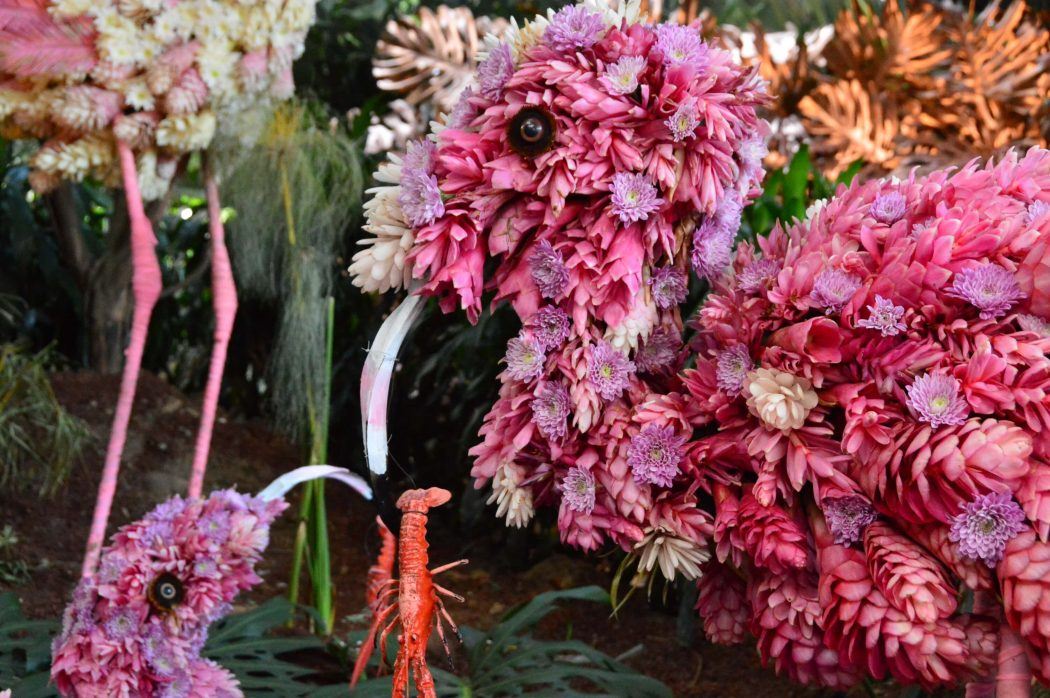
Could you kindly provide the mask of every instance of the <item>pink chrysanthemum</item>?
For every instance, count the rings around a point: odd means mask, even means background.
[[[699,125],[700,121],[696,107],[692,102],[684,102],[679,105],[675,111],[665,122],[666,126],[670,131],[673,141],[677,143],[693,136],[696,128]]]
[[[553,248],[550,242],[544,240],[539,243],[529,259],[530,270],[532,278],[544,298],[556,298],[564,292],[569,280],[569,273],[561,253]]]
[[[718,387],[731,397],[739,395],[746,388],[748,374],[754,369],[754,363],[746,346],[740,345],[735,345],[719,352],[716,357],[716,377]]]
[[[563,52],[570,52],[591,47],[598,41],[604,31],[605,27],[600,14],[582,5],[569,5],[555,13],[545,31],[543,39],[546,44],[556,51]]]
[[[414,175],[422,174],[429,175],[433,174],[437,148],[436,143],[428,139],[418,139],[408,142],[402,161],[402,171],[407,171]]]
[[[699,33],[694,27],[677,24],[661,24],[656,27],[657,35],[656,50],[660,51],[665,65],[672,66],[688,65],[701,70],[706,65],[708,48],[703,42]]]
[[[438,186],[437,178],[433,175],[417,169],[406,169],[402,171],[401,184],[401,189],[398,197],[398,201],[407,221],[415,228],[419,228],[428,225],[444,214],[444,205],[442,196]]]
[[[869,317],[858,321],[857,326],[877,330],[884,336],[895,336],[907,329],[902,320],[906,309],[901,306],[895,305],[890,299],[875,295],[875,306],[867,306]]]
[[[688,292],[688,279],[685,273],[675,267],[667,266],[653,269],[649,282],[654,304],[661,309],[668,309],[679,305],[686,299]]]
[[[561,491],[565,505],[573,511],[584,514],[589,514],[593,511],[595,504],[596,490],[595,479],[588,469],[577,467],[573,467],[568,470],[561,484]]]
[[[471,98],[474,94],[474,90],[468,86],[461,92],[457,101],[449,115],[447,124],[449,128],[456,129],[464,129],[468,128],[478,112],[477,107],[471,102]]]
[[[959,552],[966,558],[983,561],[990,567],[994,567],[1002,559],[1007,543],[1025,528],[1025,516],[1020,506],[1014,501],[1009,493],[992,493],[979,496],[964,506],[963,511],[952,519],[950,539],[958,544]]]
[[[835,269],[822,271],[816,278],[810,296],[816,304],[830,312],[841,310],[853,297],[861,286],[861,280],[854,275]]]
[[[743,142],[737,153],[741,166],[741,190],[745,191],[750,186],[760,183],[764,175],[764,167],[763,162],[769,151],[765,138],[758,134],[754,134]]]
[[[842,545],[849,545],[859,542],[862,538],[864,529],[878,518],[877,513],[866,498],[856,495],[848,495],[840,497],[827,497],[821,503],[821,507],[835,543]]]
[[[589,379],[595,390],[603,399],[609,400],[617,399],[628,386],[630,378],[635,373],[635,365],[623,354],[607,342],[602,341],[591,347],[590,358]]]
[[[719,227],[715,221],[709,219],[700,224],[693,235],[693,244],[691,258],[692,267],[698,276],[711,280],[715,280],[721,276],[729,265],[732,257],[733,234],[723,227]]]
[[[1025,297],[1014,274],[993,261],[977,267],[964,270],[956,274],[951,287],[946,294],[964,300],[979,310],[981,319],[994,319],[1004,314],[1018,301]]]
[[[601,80],[602,85],[614,94],[625,95],[634,93],[639,88],[639,76],[648,64],[643,56],[622,56],[613,64],[607,66]]]
[[[562,439],[567,434],[567,425],[566,420],[570,413],[571,403],[567,388],[561,383],[552,383],[545,384],[538,396],[531,401],[532,420],[543,436],[550,440]]]
[[[652,484],[664,487],[671,487],[674,479],[679,474],[679,465],[683,456],[683,445],[687,439],[676,434],[672,426],[662,427],[655,425],[647,425],[640,433],[632,438],[629,445],[627,459],[636,482]]]
[[[555,306],[545,306],[537,311],[530,319],[527,325],[533,337],[545,351],[556,348],[565,342],[570,333],[570,319],[566,312]]]
[[[528,382],[538,379],[544,373],[545,357],[545,351],[540,342],[530,338],[519,336],[509,341],[505,359],[508,374],[516,380]]]
[[[892,191],[887,193],[877,195],[871,206],[871,215],[879,222],[889,225],[894,223],[904,217],[906,210],[906,201],[904,196],[900,192]]]
[[[673,367],[677,359],[678,353],[682,346],[682,340],[679,332],[666,328],[657,328],[644,342],[635,357],[635,363],[638,371],[649,373],[658,373]]]
[[[506,43],[500,43],[492,49],[487,57],[478,67],[477,76],[479,91],[485,98],[496,101],[502,98],[503,91],[505,86],[514,72],[514,61],[510,46]]]
[[[611,191],[611,211],[624,223],[629,223],[647,220],[651,214],[659,209],[666,202],[658,196],[657,188],[645,174],[622,172],[613,176]]]
[[[919,420],[929,423],[934,429],[946,425],[960,425],[966,422],[969,411],[969,407],[966,401],[959,393],[960,383],[957,379],[949,375],[928,373],[918,377],[908,386],[906,403]]]
[[[779,260],[764,258],[751,261],[737,276],[737,283],[740,289],[746,293],[753,293],[766,290],[782,268],[782,264]]]

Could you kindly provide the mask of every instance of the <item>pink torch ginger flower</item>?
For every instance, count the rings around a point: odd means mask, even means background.
[[[647,64],[646,58],[639,56],[621,56],[617,62],[607,67],[601,79],[602,84],[614,94],[624,95],[633,94],[639,87],[639,76]]]
[[[477,79],[480,93],[485,97],[494,101],[502,98],[504,87],[514,72],[514,62],[510,46],[506,43],[500,43],[491,50],[488,56],[478,67]]]
[[[906,389],[907,395],[906,403],[919,420],[929,423],[935,429],[945,425],[957,426],[965,423],[969,412],[969,406],[964,398],[959,394],[960,382],[954,377],[941,374],[925,374],[920,376]]]
[[[677,143],[693,136],[696,128],[700,122],[696,106],[690,102],[684,102],[679,105],[674,113],[664,122],[670,131],[673,141]]]
[[[857,495],[849,495],[841,497],[827,497],[820,503],[829,528],[834,538],[835,543],[841,545],[849,545],[859,542],[866,527],[877,519],[877,514],[867,499]]]
[[[546,298],[556,298],[564,292],[569,280],[569,273],[561,253],[553,248],[550,242],[544,240],[539,243],[529,259],[531,275],[542,296]]]
[[[580,467],[574,467],[569,469],[561,484],[561,490],[565,505],[573,511],[589,515],[595,507],[595,496],[596,490],[594,477],[588,470]]]
[[[904,196],[900,193],[896,191],[877,195],[871,207],[871,215],[880,222],[889,225],[899,220],[904,217],[906,210],[906,201]]]
[[[600,14],[580,5],[568,5],[555,13],[545,31],[543,39],[546,44],[556,51],[568,53],[581,49],[590,48],[600,39],[605,27]]]
[[[979,310],[981,319],[994,319],[1004,314],[1019,300],[1023,299],[1024,295],[1014,275],[1006,269],[995,263],[990,262],[977,267],[961,271],[956,274],[951,287],[946,294],[964,300]]]
[[[505,359],[508,374],[516,380],[529,382],[537,379],[544,373],[545,357],[544,347],[538,341],[521,336],[509,340]]]
[[[854,275],[835,269],[822,271],[816,278],[810,297],[821,307],[830,312],[838,311],[849,302],[861,286],[861,280]]]
[[[957,543],[960,554],[969,559],[982,560],[993,569],[1002,557],[1008,542],[1026,528],[1024,512],[1008,493],[992,493],[980,496],[964,506],[963,512],[954,517],[951,524],[950,540]]]
[[[651,214],[659,209],[666,202],[658,196],[657,189],[646,175],[639,173],[620,172],[613,176],[611,192],[611,211],[624,223],[629,223],[647,220]]]
[[[606,341],[602,341],[592,347],[590,357],[589,379],[595,390],[604,400],[615,400],[628,387],[630,377],[635,373],[635,364]]]
[[[693,247],[691,257],[691,262],[694,270],[698,276],[712,280],[719,278],[729,265],[732,255],[733,233],[719,226],[712,220],[705,220],[693,234]]]
[[[782,268],[782,263],[778,260],[766,258],[751,261],[740,273],[737,277],[737,283],[740,289],[746,293],[753,293],[766,290]]]
[[[570,319],[566,312],[555,306],[545,306],[537,311],[530,319],[527,325],[535,341],[546,351],[561,346],[570,335]]]
[[[866,328],[879,330],[883,336],[895,336],[906,329],[906,325],[901,321],[905,312],[905,308],[894,304],[890,299],[875,295],[875,306],[867,306],[870,316],[857,322],[858,326]]]
[[[719,352],[716,357],[716,373],[718,387],[731,397],[738,395],[743,391],[748,381],[748,374],[753,370],[754,365],[747,347],[740,345],[735,345]]]
[[[686,299],[688,292],[688,280],[685,273],[673,267],[668,266],[653,270],[649,283],[654,303],[661,309],[667,309],[677,306]]]
[[[1036,334],[1042,337],[1050,337],[1050,323],[1039,317],[1029,314],[1019,314],[1017,318],[1018,323],[1022,330]]]
[[[675,362],[679,351],[682,346],[682,342],[679,332],[666,328],[658,328],[646,340],[635,356],[635,363],[638,371],[653,373],[662,371],[672,366]]]
[[[677,435],[671,426],[661,427],[653,424],[645,426],[640,433],[631,439],[627,458],[635,481],[641,484],[647,483],[670,488],[679,472],[679,465],[683,456],[683,448],[686,438]]]
[[[698,31],[694,27],[675,24],[661,24],[657,26],[657,40],[655,48],[662,53],[664,64],[668,66],[690,65],[697,69],[703,68],[707,60],[708,48],[703,42]]]
[[[567,425],[566,420],[570,413],[571,403],[567,388],[562,383],[547,383],[536,398],[531,401],[532,420],[543,436],[550,440],[557,440],[563,438],[567,432]]]

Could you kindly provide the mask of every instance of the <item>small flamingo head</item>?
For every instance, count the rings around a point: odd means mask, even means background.
[[[433,488],[408,490],[401,495],[397,502],[397,507],[404,512],[420,512],[424,513],[431,508],[445,504],[452,498],[449,491],[442,488]]]

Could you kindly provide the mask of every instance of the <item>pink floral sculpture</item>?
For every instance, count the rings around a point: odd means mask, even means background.
[[[235,677],[223,668],[199,655],[211,624],[229,611],[235,596],[261,582],[254,569],[269,541],[269,526],[288,505],[283,499],[266,500],[227,490],[212,493],[206,500],[175,497],[160,505],[141,520],[121,528],[103,553],[98,574],[80,582],[65,613],[62,630],[53,647],[52,679],[63,696],[130,696],[229,697],[242,695]]]
[[[1027,696],[1031,668],[1042,682],[1050,679],[1050,357],[1050,150],[1032,149],[1024,157],[897,181],[876,181],[845,188],[805,220],[737,248],[730,271],[719,278],[693,322],[695,367],[684,371],[680,388],[647,400],[629,418],[645,431],[670,427],[688,438],[680,471],[670,486],[652,489],[653,502],[687,486],[702,486],[713,494],[715,553],[699,583],[699,608],[712,641],[740,642],[746,630],[757,639],[762,660],[792,680],[833,687],[849,686],[865,677],[920,684],[927,689],[966,681],[991,682],[998,664],[998,685],[975,683],[969,695]],[[974,614],[962,612],[963,589],[974,592]]]
[[[686,297],[690,262],[701,275],[715,277],[727,266],[744,203],[759,191],[766,126],[755,114],[767,96],[757,75],[736,65],[728,53],[703,43],[697,27],[643,23],[635,0],[627,4],[586,2],[513,27],[502,39],[491,38],[475,83],[433,135],[381,167],[366,207],[368,238],[350,266],[355,284],[370,292],[410,286],[438,299],[443,310],[464,309],[472,322],[480,316],[483,293],[511,303],[525,326],[507,349],[500,396],[485,420],[472,473],[479,488],[490,483],[498,515],[514,526],[526,525],[538,504],[560,507],[559,523],[564,541],[589,551],[610,539],[627,550],[638,549],[644,566],[697,576],[711,527],[710,517],[696,507],[696,487],[666,487],[684,467],[685,421],[644,429],[636,407],[676,372],[682,347],[679,305]]]

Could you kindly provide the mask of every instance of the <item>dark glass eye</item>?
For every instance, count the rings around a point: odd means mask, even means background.
[[[508,141],[512,149],[521,156],[530,158],[535,157],[547,151],[553,146],[556,132],[556,125],[553,115],[544,108],[528,106],[521,109],[508,125]]]
[[[148,602],[156,609],[160,611],[168,611],[183,601],[185,589],[180,579],[170,573],[163,573],[156,578],[148,590]]]

